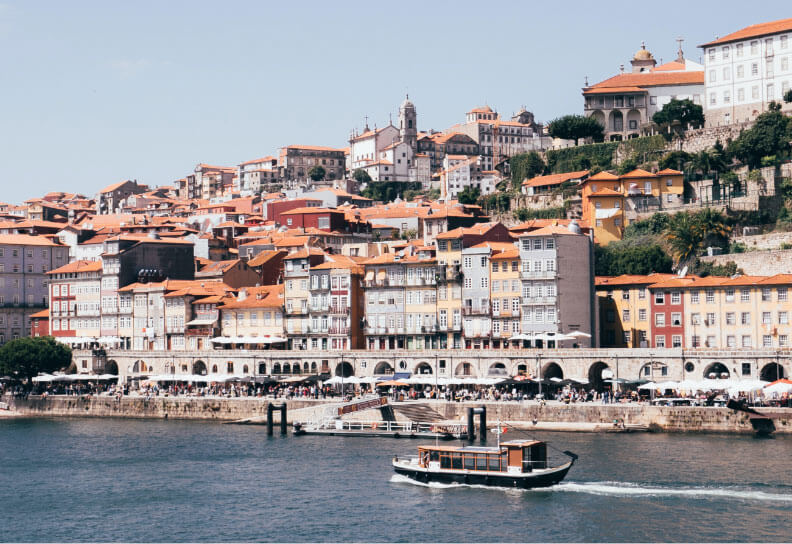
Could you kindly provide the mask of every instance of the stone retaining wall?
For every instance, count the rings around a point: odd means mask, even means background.
[[[701,261],[722,265],[731,261],[736,263],[738,267],[747,275],[763,275],[788,274],[792,269],[792,250],[768,250],[766,251],[752,251],[744,253],[736,253],[713,256],[704,256],[700,257]]]
[[[753,433],[752,428],[746,416],[724,408],[696,407],[661,407],[642,405],[605,405],[588,403],[567,405],[507,402],[474,403],[428,402],[429,406],[448,420],[465,420],[468,407],[487,406],[487,421],[493,425],[498,421],[531,423],[534,419],[540,422],[595,424],[609,425],[615,420],[623,420],[625,424],[651,425],[653,429],[671,432],[714,432]],[[201,419],[227,421],[265,417],[270,400],[247,398],[220,399],[156,397],[149,399],[124,396],[119,402],[109,397],[53,397],[45,398],[34,396],[24,399],[7,396],[3,399],[24,416],[118,417],[172,419]],[[302,420],[306,420],[305,408],[316,408],[329,402],[320,400],[288,400],[287,416],[290,423],[294,418],[296,410],[301,410]],[[778,433],[792,433],[792,409],[765,410],[780,415],[775,424]],[[361,419],[378,418],[378,409],[359,414]]]

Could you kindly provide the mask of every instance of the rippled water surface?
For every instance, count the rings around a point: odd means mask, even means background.
[[[392,455],[411,455],[419,441],[328,437],[267,437],[264,428],[197,422],[96,419],[0,419],[0,541],[546,541],[789,541],[792,534],[792,439],[785,437],[767,440],[721,435],[537,433],[558,447],[574,451],[581,456],[563,483],[551,489],[522,491],[462,486],[420,486],[393,474],[390,464]]]

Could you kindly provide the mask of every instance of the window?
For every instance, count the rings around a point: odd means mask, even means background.
[[[741,302],[749,302],[750,300],[750,290],[745,288],[744,287],[741,291]]]
[[[735,292],[734,289],[726,289],[725,294],[725,298],[726,302],[733,302],[734,300],[734,296]]]
[[[750,325],[750,313],[748,312],[742,312],[741,315],[741,324],[744,325]]]
[[[710,105],[716,105],[717,103],[716,98],[716,94],[715,92],[711,92],[710,95]]]
[[[722,57],[724,60],[729,58],[730,48],[729,46],[724,46],[722,49]]]
[[[682,336],[680,335],[673,335],[672,338],[672,346],[673,348],[677,348],[682,347]]]
[[[771,313],[772,312],[762,312],[762,324],[764,324],[768,325],[772,324]]]
[[[629,309],[626,309],[622,310],[622,321],[625,322],[629,322],[630,320],[630,311]]]
[[[725,90],[723,93],[723,100],[724,104],[729,104],[731,101],[731,95],[729,90]]]
[[[784,347],[788,345],[788,336],[786,335],[779,335],[778,340],[779,346],[780,346]]]
[[[692,313],[694,314],[691,314],[691,324],[694,325],[699,325],[700,323],[700,314],[696,313]]]
[[[731,71],[729,66],[723,68],[723,79],[726,80],[730,80],[731,78]]]
[[[472,258],[470,257],[464,257],[463,260],[463,267],[467,269],[472,268]]]
[[[714,69],[709,71],[709,81],[710,83],[714,83],[717,81],[716,74],[716,69],[715,71]]]
[[[697,290],[693,290],[695,291],[691,291],[691,303],[698,304],[699,302],[699,291]]]
[[[783,301],[787,301],[787,287],[777,288],[777,299],[779,302]]]
[[[642,288],[638,289],[638,298],[641,299],[645,299],[646,297],[646,290],[645,288]]]
[[[675,291],[671,293],[671,304],[680,304],[681,302],[681,294],[679,291]]]
[[[747,376],[751,375],[751,364],[749,363],[745,363],[745,362],[741,364],[741,373],[743,376]]]
[[[778,323],[784,325],[785,325],[789,323],[788,319],[788,315],[786,311],[780,311],[782,312],[778,312]]]
[[[682,321],[681,313],[675,312],[671,314],[671,322],[672,326],[681,326],[682,324],[681,319]]]
[[[726,313],[726,324],[729,325],[734,325],[735,323],[735,313],[733,312],[730,312]]]
[[[696,348],[700,347],[700,337],[694,334],[691,338],[691,346],[692,348]]]
[[[735,348],[736,346],[736,337],[731,335],[726,337],[726,341],[728,349],[729,348]]]
[[[707,312],[705,325],[710,326],[715,326],[716,324],[716,320],[715,313],[708,313]]]
[[[767,302],[771,301],[771,292],[770,288],[762,288],[761,295],[761,299],[763,302]]]
[[[623,343],[625,344],[629,344],[631,340],[631,331],[623,331]]]
[[[751,97],[754,101],[759,99],[759,88],[757,85],[753,85],[751,91]]]
[[[655,304],[664,304],[665,299],[665,295],[664,292],[656,292],[655,295]]]
[[[665,325],[665,313],[656,313],[655,316],[655,326],[660,327],[666,326]]]
[[[744,348],[748,348],[752,347],[751,337],[747,335],[743,335],[745,336],[742,336],[742,347]]]
[[[771,347],[772,347],[772,336],[770,335],[763,335],[762,340],[762,346],[766,348]]]
[[[660,348],[665,348],[665,336],[663,335],[658,335],[656,336],[655,337],[655,347]]]
[[[742,65],[738,65],[736,69],[736,76],[739,80],[740,79],[744,77],[744,66]]]
[[[712,289],[707,289],[705,293],[706,295],[706,302],[709,303],[714,303],[714,290]]]
[[[638,316],[638,320],[641,321],[646,321],[647,319],[647,310],[645,309],[639,309]]]

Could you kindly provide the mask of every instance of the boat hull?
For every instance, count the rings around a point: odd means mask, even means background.
[[[549,487],[557,484],[564,479],[573,463],[569,462],[556,468],[541,472],[516,474],[468,471],[435,471],[407,466],[394,462],[394,471],[420,483],[429,483],[479,485],[525,489]]]

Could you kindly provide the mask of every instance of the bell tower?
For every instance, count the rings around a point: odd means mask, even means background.
[[[400,124],[399,129],[400,137],[401,141],[407,143],[412,148],[414,155],[417,151],[417,116],[414,104],[409,100],[409,96],[407,95],[399,110],[399,120]]]

